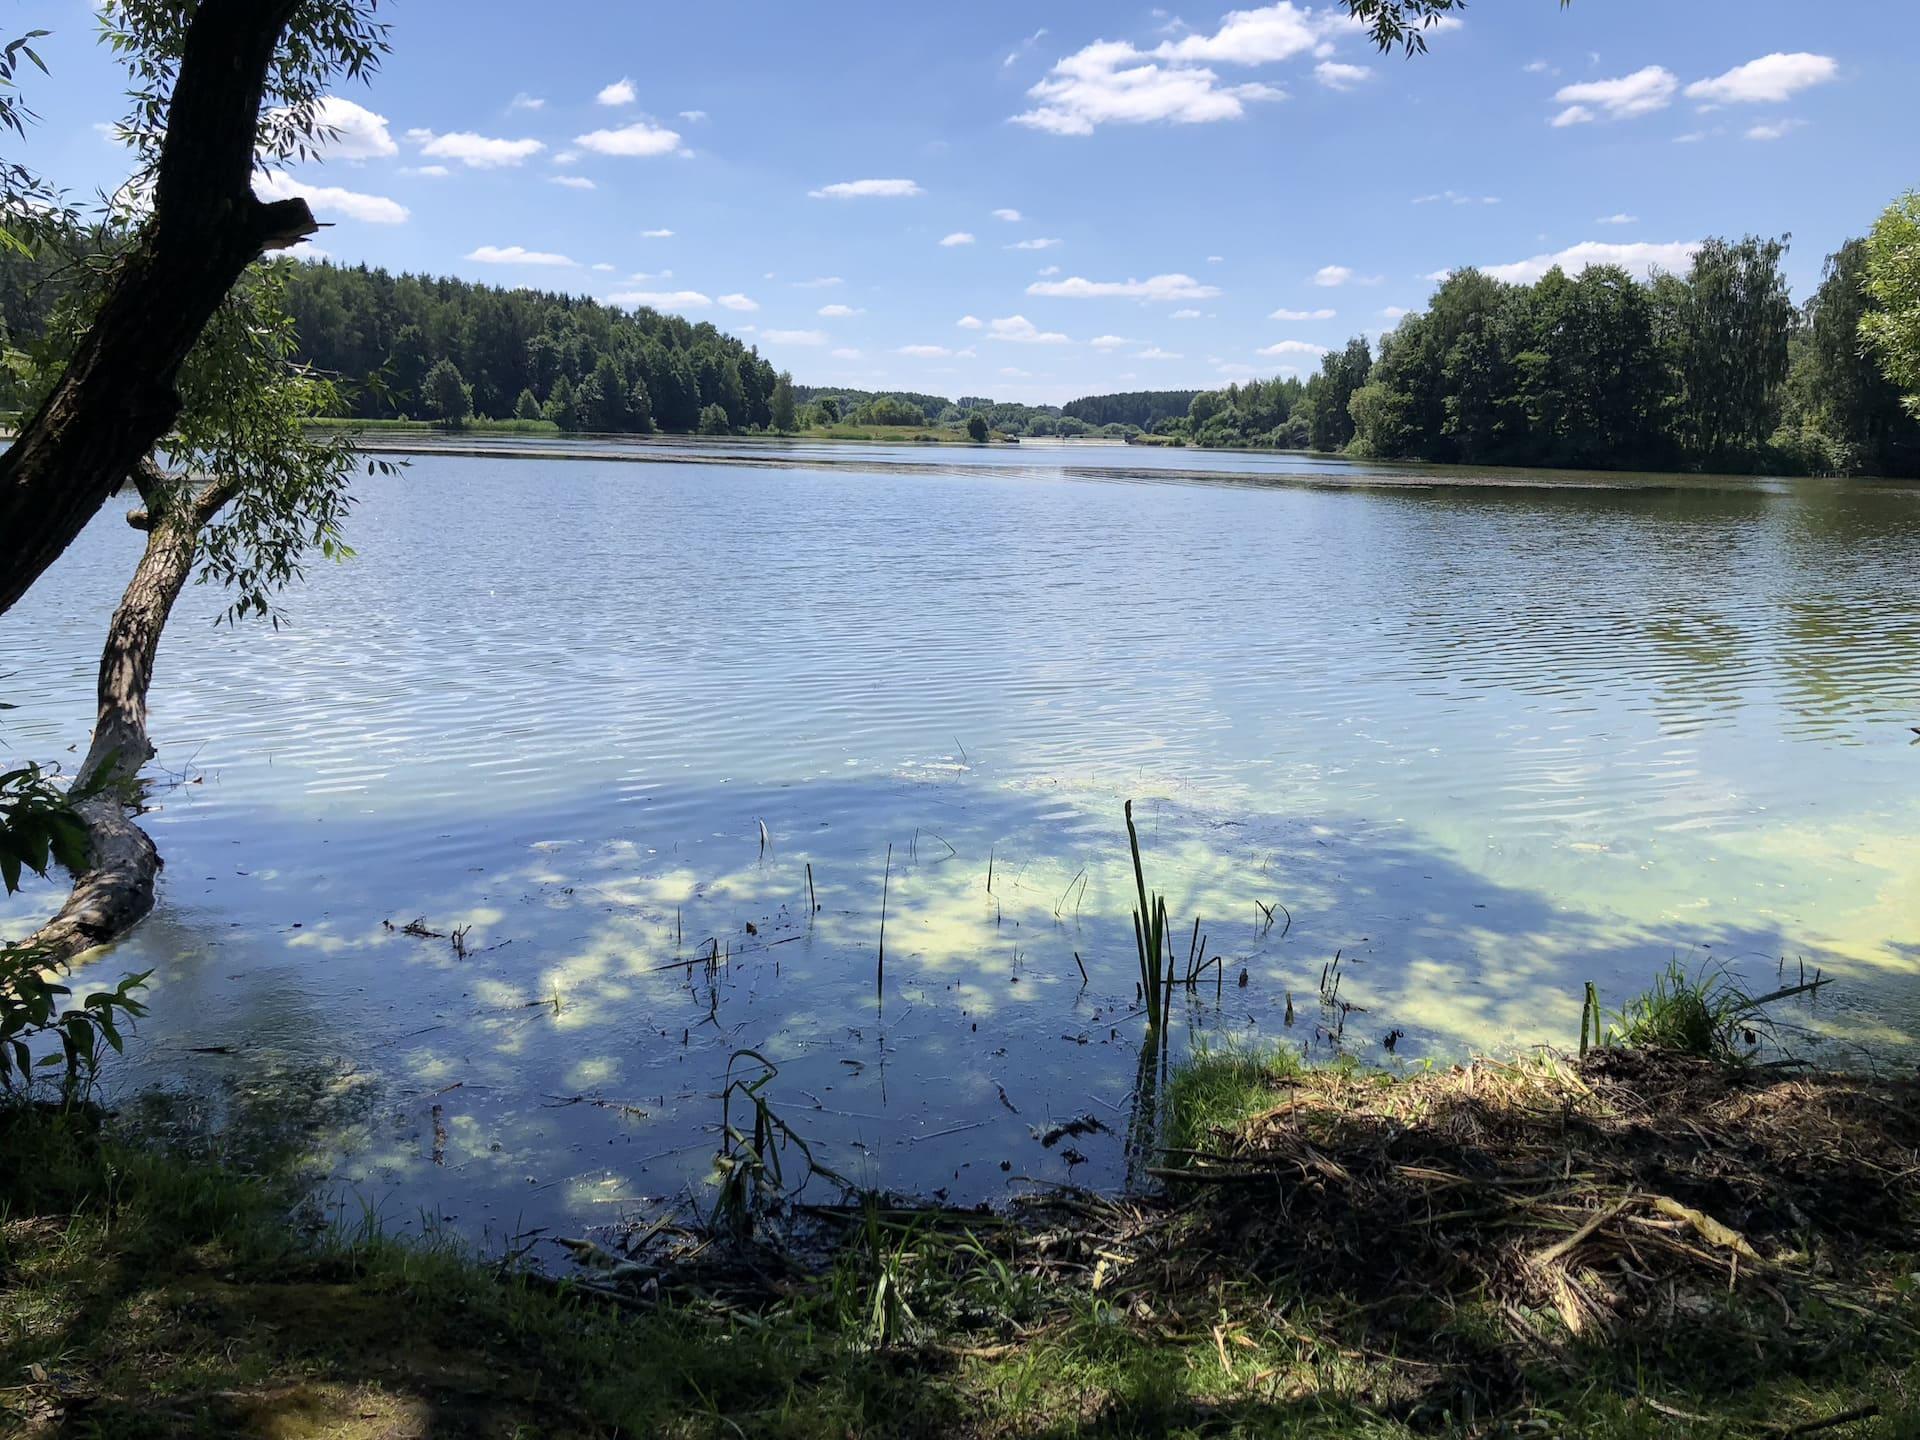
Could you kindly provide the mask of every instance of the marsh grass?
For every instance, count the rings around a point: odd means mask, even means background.
[[[1777,1043],[1784,1032],[1781,1024],[1768,1012],[1768,1007],[1786,999],[1814,995],[1830,981],[1820,975],[1756,996],[1745,990],[1726,966],[1706,965],[1690,973],[1677,960],[1671,962],[1646,991],[1628,1000],[1602,1034],[1601,1007],[1596,988],[1587,983],[1582,1015],[1581,1054],[1597,1046],[1662,1049],[1723,1064],[1745,1064],[1765,1045]]]

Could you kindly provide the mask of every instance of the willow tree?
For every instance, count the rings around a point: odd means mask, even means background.
[[[96,421],[121,446],[165,417],[108,488],[131,485],[141,501],[127,519],[147,536],[143,554],[109,623],[98,672],[96,729],[69,795],[88,842],[83,860],[61,855],[76,883],[61,912],[26,943],[38,962],[55,963],[118,935],[150,910],[160,857],[135,820],[138,772],[153,753],[146,704],[163,630],[185,583],[195,575],[228,590],[227,618],[276,617],[274,593],[299,576],[308,553],[338,554],[354,455],[344,436],[309,436],[302,421],[337,407],[331,381],[293,365],[296,339],[282,299],[284,262],[258,263],[270,245],[256,244],[213,299],[166,376],[164,404],[146,408],[157,391],[121,398],[121,416]],[[125,363],[152,345],[110,333],[125,313],[129,286],[151,283],[158,267],[177,262],[178,221],[162,209],[170,176],[199,141],[222,70],[207,50],[207,26],[228,39],[250,31],[222,0],[181,7],[158,0],[111,0],[103,8],[107,37],[135,80],[131,109],[118,128],[135,158],[133,174],[91,229],[44,207],[14,241],[46,253],[64,288],[46,333],[33,342],[38,405],[9,458],[8,479],[56,454],[80,455],[71,492],[85,490],[108,441],[66,434],[78,415],[89,414],[100,365]],[[329,76],[363,70],[382,33],[365,18],[373,0],[312,0],[294,7],[284,55],[270,53],[241,128],[248,177],[256,158],[305,154],[326,138],[315,108]],[[51,506],[39,533],[55,534],[67,510]],[[0,518],[0,555],[10,555],[17,537]],[[227,72],[243,70],[252,53],[230,52]],[[0,514],[25,491],[0,489]],[[144,305],[166,307],[165,296],[145,296]]]

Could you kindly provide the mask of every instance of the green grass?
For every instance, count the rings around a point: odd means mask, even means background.
[[[1254,1263],[1182,1282],[1149,1253],[1112,1267],[1100,1260],[1125,1212],[1093,1218],[1082,1241],[1049,1242],[1038,1265],[1011,1226],[867,1211],[827,1270],[753,1309],[686,1300],[636,1314],[500,1266],[441,1236],[396,1240],[369,1223],[318,1227],[277,1155],[255,1154],[250,1174],[99,1130],[87,1117],[16,1108],[0,1115],[0,1432],[25,1419],[49,1435],[338,1437],[342,1440],[486,1437],[957,1437],[974,1440],[1072,1440],[1076,1437],[1381,1437],[1553,1434],[1605,1440],[1688,1435],[1758,1438],[1872,1403],[1879,1417],[1823,1432],[1847,1440],[1920,1434],[1920,1348],[1912,1325],[1890,1332],[1841,1307],[1803,1314],[1791,1335],[1766,1296],[1712,1298],[1675,1342],[1631,1334],[1587,1345],[1551,1335],[1515,1360],[1502,1315],[1486,1302],[1425,1299],[1417,1275],[1393,1323],[1406,1342],[1381,1343],[1383,1316],[1338,1285],[1302,1288]],[[1248,1118],[1276,1108],[1307,1070],[1292,1050],[1206,1052],[1173,1072],[1167,1091],[1171,1143],[1205,1149]],[[1178,1187],[1155,1223],[1164,1257],[1245,1250]],[[1470,1392],[1484,1370],[1507,1400],[1490,1412],[1432,1398]],[[1416,1345],[1441,1343],[1463,1358],[1457,1374],[1417,1363]]]

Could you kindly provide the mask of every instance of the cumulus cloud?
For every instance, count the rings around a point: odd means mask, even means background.
[[[1060,239],[1049,237],[1038,237],[1015,242],[1006,248],[1017,251],[1042,251],[1057,247],[1063,243]]]
[[[471,132],[455,132],[442,134],[416,129],[407,132],[408,138],[420,144],[422,154],[430,158],[452,160],[477,170],[520,166],[525,160],[547,149],[543,142],[530,138],[512,139],[488,137]]]
[[[945,236],[939,243],[943,247],[957,247],[973,245],[976,241],[976,237],[968,232],[954,232]]]
[[[465,256],[466,260],[489,264],[506,264],[551,267],[571,267],[578,263],[563,254],[533,251],[519,245],[504,246],[482,245]]]
[[[1719,76],[1695,82],[1686,88],[1686,97],[1704,104],[1781,103],[1805,89],[1837,79],[1838,65],[1832,57],[1804,52],[1784,53],[1775,52],[1732,69]]]
[[[1781,139],[1805,123],[1797,119],[1790,118],[1777,121],[1757,124],[1744,131],[1745,138],[1752,141],[1773,141]]]
[[[987,327],[987,339],[1019,343],[1053,345],[1071,344],[1069,337],[1059,332],[1043,332],[1026,317],[1017,315],[1010,317],[993,319]]]
[[[1061,280],[1036,281],[1027,287],[1027,294],[1059,298],[1122,298],[1161,302],[1216,298],[1221,292],[1218,287],[1202,284],[1186,274],[1173,273],[1149,277],[1145,280],[1098,282],[1077,276]]]
[[[1186,320],[1202,318],[1202,312],[1193,308],[1183,308],[1172,312],[1169,318],[1176,320]]]
[[[1323,86],[1341,92],[1349,91],[1370,80],[1375,72],[1370,66],[1344,63],[1327,60],[1315,65],[1315,76]]]
[[[843,304],[836,303],[823,306],[818,309],[817,314],[824,318],[849,318],[865,313],[864,310]]]
[[[914,358],[950,358],[955,353],[947,347],[931,344],[911,344],[899,347],[895,353]]]
[[[1166,60],[1185,63],[1215,63],[1254,66],[1285,60],[1313,49],[1333,30],[1328,18],[1283,1],[1265,7],[1227,13],[1214,34],[1194,33],[1158,46],[1155,55]]]
[[[1327,353],[1326,347],[1299,340],[1284,340],[1259,349],[1256,353],[1264,357],[1274,358],[1286,356],[1297,356],[1318,357]]]
[[[644,230],[641,234],[642,238],[651,239],[659,239],[672,238],[675,233],[672,229],[663,227]]]
[[[1643,276],[1655,271],[1680,272],[1686,270],[1699,248],[1699,242],[1637,243],[1626,244],[1587,241],[1551,254],[1539,255],[1507,264],[1480,267],[1484,273],[1497,280],[1514,283],[1534,283],[1556,266],[1572,277],[1593,265],[1616,265]]]
[[[1135,353],[1133,358],[1149,360],[1163,360],[1168,361],[1179,360],[1185,358],[1180,353],[1167,351],[1156,345]]]
[[[403,175],[430,178],[446,178],[451,173],[446,166],[438,164],[430,164],[425,166],[413,167],[403,167],[397,172]]]
[[[831,184],[808,192],[811,198],[847,199],[858,198],[907,198],[920,196],[926,192],[911,179],[862,179]]]
[[[597,92],[595,102],[601,106],[618,107],[633,104],[637,97],[636,88],[630,78],[623,78],[607,85]]]
[[[518,92],[509,103],[508,108],[509,112],[522,110],[535,111],[543,109],[546,104],[546,99],[533,96],[525,92]]]
[[[1647,66],[1629,75],[1605,80],[1581,82],[1561,87],[1555,94],[1556,101],[1567,107],[1552,119],[1553,126],[1559,127],[1591,122],[1602,117],[1611,120],[1628,119],[1656,112],[1669,106],[1679,87],[1678,78],[1663,66]]]
[[[574,143],[582,148],[604,155],[623,157],[651,157],[671,153],[678,149],[681,137],[675,131],[642,120],[617,128],[596,130],[575,137]]]
[[[1009,208],[1000,208],[991,212],[994,219],[1010,223],[1019,223],[1023,218],[1022,214],[1018,209]]]
[[[316,103],[314,116],[321,133],[317,151],[318,158],[353,160],[389,157],[398,153],[398,147],[389,130],[387,118],[352,101],[329,94]]]
[[[957,323],[957,328],[968,330],[979,330],[983,328],[984,322],[977,317],[970,314],[963,316]]]
[[[596,184],[591,178],[575,175],[557,175],[549,177],[550,183],[573,189],[592,191],[597,188]]]
[[[693,289],[669,292],[647,291],[619,292],[608,297],[609,303],[623,306],[652,308],[657,310],[678,311],[707,308],[714,302],[706,295]]]
[[[763,332],[762,338],[772,344],[812,347],[825,346],[828,337],[822,332],[815,330],[793,330],[771,329]]]
[[[410,217],[410,210],[388,197],[360,193],[338,187],[312,185],[297,180],[283,172],[274,171],[259,175],[255,187],[269,199],[303,198],[317,215],[335,215],[372,224],[404,224]]]
[[[1639,217],[1622,212],[1598,218],[1595,223],[1605,225],[1629,225],[1638,223]]]
[[[678,112],[678,117],[689,124],[700,124],[705,122],[710,118],[707,112],[701,109],[691,109]]]
[[[1348,266],[1333,264],[1319,268],[1312,278],[1312,284],[1322,288],[1337,288],[1350,284],[1370,286],[1380,284],[1384,277],[1377,275],[1361,275]]]
[[[1383,317],[1391,321],[1397,321],[1412,313],[1408,308],[1396,306],[1384,307],[1381,313]]]
[[[717,302],[721,307],[738,312],[750,312],[759,310],[759,304],[742,293],[720,295]]]
[[[801,281],[794,282],[797,288],[817,289],[838,287],[844,283],[843,279],[838,276],[823,276]]]
[[[1326,320],[1336,318],[1337,311],[1331,308],[1320,308],[1312,310],[1289,309],[1283,307],[1272,312],[1268,318],[1283,321]]]

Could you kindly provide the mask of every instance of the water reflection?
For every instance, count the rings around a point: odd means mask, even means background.
[[[728,1053],[751,1044],[781,1064],[780,1097],[835,1169],[878,1183],[994,1199],[1023,1176],[1116,1183],[1139,1056],[1120,800],[1137,795],[1149,860],[1181,926],[1198,915],[1231,980],[1183,997],[1174,1036],[1317,1038],[1321,968],[1342,954],[1347,1045],[1376,1060],[1391,1027],[1406,1058],[1574,1036],[1582,981],[1616,1001],[1669,958],[1734,960],[1759,979],[1799,955],[1844,975],[1817,1018],[1832,1036],[1898,1047],[1916,1028],[1915,718],[1920,513],[1902,488],[1713,482],[1454,489],[1384,474],[1376,488],[1317,488],[1269,457],[1219,457],[1241,484],[1192,484],[1195,463],[1101,453],[857,464],[635,465],[432,458],[364,493],[353,565],[316,572],[284,633],[211,628],[217,598],[190,591],[163,655],[153,723],[173,783],[151,819],[167,863],[161,911],[102,966],[157,968],[154,1011],[117,1083],[227,1089],[289,1076],[349,1077],[373,1099],[332,1132],[334,1170],[406,1217],[418,1207],[497,1231],[614,1217],[700,1187]],[[95,640],[132,556],[128,532],[108,515],[0,630],[18,749],[53,755],[86,735]],[[1091,1112],[1114,1132],[1044,1148],[1031,1128]],[[890,844],[886,986],[875,995],[878,910]],[[44,891],[0,909],[0,930],[51,904]],[[1253,902],[1286,904],[1292,929],[1263,931]]]

